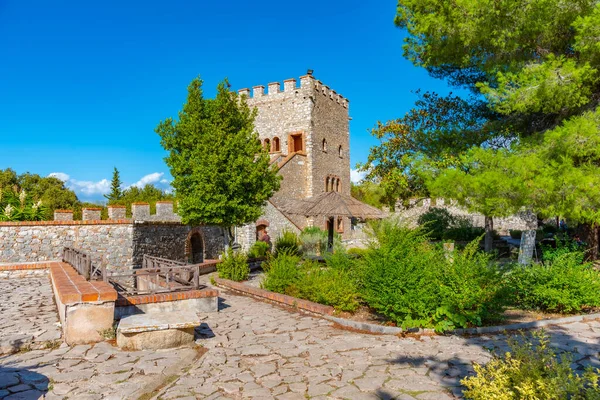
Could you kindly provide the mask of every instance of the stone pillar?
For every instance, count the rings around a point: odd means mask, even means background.
[[[73,211],[71,210],[55,210],[54,213],[54,220],[57,221],[73,221]]]
[[[240,96],[245,96],[250,97],[251,95],[250,89],[246,88],[244,88],[237,91]]]
[[[126,208],[125,206],[117,205],[109,205],[108,208],[108,218],[111,220],[121,220],[126,218]]]
[[[142,202],[138,202],[136,203],[132,203],[132,215],[133,219],[137,221],[141,221],[148,220],[150,216],[150,206],[148,203]]]
[[[254,86],[253,89],[253,97],[255,98],[260,97],[264,95],[264,86],[260,85],[261,86]]]
[[[101,220],[101,214],[102,208],[83,208],[82,213],[82,220],[85,221],[97,220]]]
[[[157,201],[156,204],[156,216],[159,217],[167,217],[172,218],[174,214],[173,209],[173,202],[171,201]]]

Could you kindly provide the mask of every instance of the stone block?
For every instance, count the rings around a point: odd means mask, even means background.
[[[114,301],[110,302],[98,303],[83,303],[65,306],[63,326],[63,331],[65,342],[70,345],[77,344],[94,343],[104,340],[100,333],[101,332],[112,328],[114,320]]]
[[[102,209],[100,208],[83,208],[82,213],[82,220],[87,221],[92,221],[92,220],[96,221],[101,220],[101,213]]]
[[[121,319],[117,329],[117,344],[120,348],[130,350],[159,349],[164,349],[194,344],[194,328],[200,325],[200,320],[196,314],[192,312],[175,312],[177,313],[153,314],[142,314],[129,316]]]
[[[134,220],[139,221],[144,221],[149,219],[150,215],[150,205],[147,203],[132,203],[131,207],[132,209],[132,216]]]
[[[109,205],[108,208],[108,218],[111,220],[121,220],[126,218],[126,207],[124,206]]]

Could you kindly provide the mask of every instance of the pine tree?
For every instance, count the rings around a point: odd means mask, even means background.
[[[121,200],[123,196],[123,192],[121,189],[122,183],[120,179],[120,175],[118,170],[115,166],[111,183],[111,192],[107,195],[103,196],[108,200],[108,204],[114,204]]]
[[[189,86],[187,100],[179,114],[178,121],[170,118],[160,122],[156,129],[161,139],[161,144],[169,153],[165,160],[174,178],[172,184],[178,199],[178,211],[184,223],[217,225],[226,228],[243,225],[258,219],[267,200],[278,190],[280,178],[276,170],[269,165],[269,154],[262,148],[254,127],[255,110],[251,110],[244,99],[229,90],[227,80],[217,86],[217,96],[213,99],[204,99],[201,79],[195,78]],[[227,245],[229,237],[225,235]]]

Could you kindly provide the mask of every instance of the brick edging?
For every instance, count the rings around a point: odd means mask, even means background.
[[[51,263],[61,262],[57,260],[51,260],[53,261],[34,262],[24,263],[0,264],[0,271],[12,271],[29,270],[48,269]]]
[[[332,315],[334,312],[334,308],[332,307],[289,296],[246,285],[242,283],[219,278],[215,278],[215,283],[219,286],[227,289],[231,289],[240,293],[264,299],[314,313],[322,315]]]
[[[80,303],[114,301],[117,299],[117,292],[110,284],[102,281],[87,281],[69,264],[62,262],[54,262],[49,266],[51,280],[55,294],[63,305],[68,305]]]

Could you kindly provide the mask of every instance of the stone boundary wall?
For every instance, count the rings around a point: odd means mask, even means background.
[[[0,264],[0,279],[15,278],[24,278],[33,276],[37,276],[48,275],[48,269],[51,263],[28,263],[24,264]]]
[[[133,255],[133,234],[134,226],[131,220],[103,221],[50,221],[28,222],[0,222],[0,262],[22,263],[27,262],[40,262],[54,260],[61,260],[64,247],[76,248],[91,255],[93,262],[111,269],[131,266]]]
[[[440,208],[445,209],[454,216],[467,218],[472,222],[473,226],[480,227],[485,227],[485,218],[482,214],[472,213],[460,206],[454,200],[436,199],[427,198],[419,200],[413,199],[408,207],[404,207],[401,205],[397,205],[396,210],[389,215],[398,217],[402,220],[406,221],[410,226],[416,226],[418,218],[432,208]],[[494,229],[502,234],[507,234],[511,230],[525,230],[530,229],[530,220],[525,212],[523,212],[512,216],[504,218],[493,218]]]

